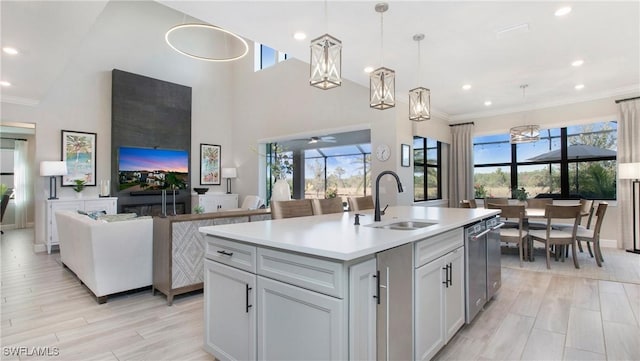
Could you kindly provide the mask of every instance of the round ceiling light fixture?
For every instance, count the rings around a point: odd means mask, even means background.
[[[247,42],[241,37],[231,32],[213,25],[192,23],[178,25],[171,28],[165,33],[165,40],[170,47],[179,53],[195,59],[213,62],[228,62],[240,59],[248,53],[249,49]],[[220,51],[220,49],[212,49],[211,47],[217,45],[222,45],[226,51],[233,49],[240,48],[241,50],[235,53],[218,56],[214,53]],[[223,39],[223,44],[216,43],[211,41],[211,33]],[[235,44],[228,42],[228,38],[236,42]],[[231,46],[239,43],[240,47]]]

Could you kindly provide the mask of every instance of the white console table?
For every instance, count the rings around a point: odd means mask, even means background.
[[[117,214],[117,197],[105,197],[103,198],[71,198],[46,200],[46,206],[45,210],[46,216],[46,221],[45,234],[47,246],[47,252],[51,253],[52,246],[59,245],[58,235],[55,217],[55,212],[59,210],[67,210],[76,211],[80,210],[85,212],[100,211],[104,210],[108,214]]]
[[[192,208],[194,208],[199,205],[203,207],[203,212],[206,213],[235,209],[238,208],[238,194],[214,193],[209,194],[192,195],[192,200],[191,204]]]

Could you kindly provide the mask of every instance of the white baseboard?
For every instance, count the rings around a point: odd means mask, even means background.
[[[46,245],[42,243],[35,243],[34,246],[34,251],[35,253],[39,253],[46,252],[47,250]]]
[[[609,239],[600,239],[600,245],[601,247],[612,248],[618,248],[617,244],[617,240]]]

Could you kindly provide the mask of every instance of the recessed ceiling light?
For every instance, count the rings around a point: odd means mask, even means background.
[[[577,90],[580,90],[584,88],[584,84],[578,84],[573,87]]]
[[[7,81],[0,81],[0,85],[6,87],[11,86],[11,83]]]
[[[467,90],[471,89],[471,85],[469,84],[464,84],[462,87],[463,90]]]
[[[369,66],[368,66],[364,68],[364,72],[367,73],[371,73],[374,69],[373,67]]]
[[[565,6],[567,7],[562,7],[556,10],[554,14],[556,17],[564,16],[570,13],[572,9],[570,6]]]
[[[304,32],[297,32],[292,36],[297,40],[302,40],[306,39],[307,36],[306,35]]]
[[[17,55],[18,54],[18,50],[14,48],[10,47],[3,47],[3,52],[7,54],[13,55]]]
[[[486,106],[488,106],[492,105],[492,102],[488,100],[484,102],[485,107]]]
[[[579,66],[583,65],[584,61],[581,59],[579,59],[574,61],[570,64],[575,67],[579,67]]]

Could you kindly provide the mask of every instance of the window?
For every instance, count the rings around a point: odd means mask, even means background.
[[[345,203],[347,197],[363,196],[371,194],[370,166],[371,160],[371,144],[356,144],[358,145],[332,146],[298,150],[287,152],[293,160],[294,174],[297,169],[303,169],[304,185],[297,185],[290,174],[287,179],[295,194],[304,194],[304,198],[309,199],[315,198],[319,199],[341,197]],[[275,159],[275,155],[267,154],[267,169],[271,169],[272,160]],[[267,182],[268,197],[269,199],[272,179],[269,175]],[[271,149],[271,145],[267,145],[267,149]]]
[[[432,139],[420,137],[414,137],[414,201],[422,201],[440,199],[442,198],[441,175],[441,157],[442,147],[441,142]]]
[[[500,197],[510,197],[513,187],[524,188],[530,197],[541,195],[564,198],[614,199],[616,192],[616,160],[617,124],[614,120],[597,123],[560,128],[544,129],[540,131],[540,140],[536,142],[510,145],[508,134],[475,137],[474,142],[474,157],[475,161],[474,178],[475,198],[482,198],[491,196]]]
[[[258,43],[254,43],[254,71],[265,69],[276,64],[277,63],[288,59],[288,55],[265,45]]]

